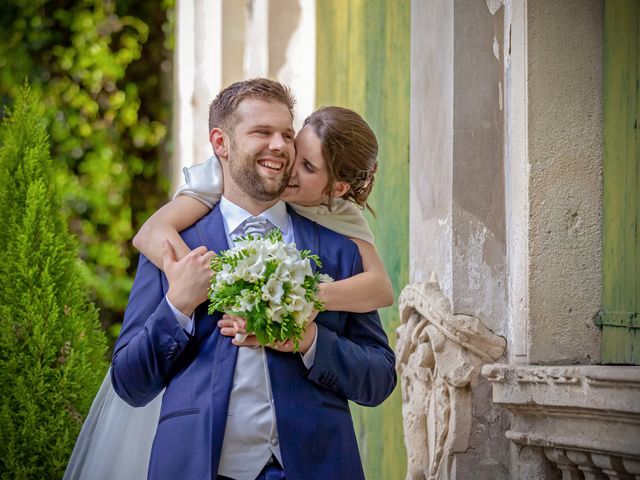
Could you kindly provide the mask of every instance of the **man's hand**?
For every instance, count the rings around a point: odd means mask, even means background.
[[[170,243],[166,239],[163,243],[163,268],[169,283],[167,298],[178,310],[187,316],[191,315],[197,306],[206,300],[208,290],[213,273],[210,267],[210,262],[215,253],[207,250],[205,246],[201,246],[193,250],[180,260],[176,261],[175,251]]]
[[[237,334],[246,334],[246,321],[244,318],[225,314],[217,324],[221,331],[222,335],[235,337]],[[313,320],[318,315],[316,311],[310,318],[302,338],[299,343],[298,352],[304,354],[309,350],[315,338],[317,326]],[[244,341],[239,341],[235,338],[232,340],[232,344],[243,347],[253,347],[261,345],[260,344],[254,334],[249,333]],[[283,342],[279,342],[266,346],[281,352],[293,352],[294,348],[294,343],[291,339]]]

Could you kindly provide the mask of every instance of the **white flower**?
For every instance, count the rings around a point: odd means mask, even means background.
[[[306,304],[308,303],[305,297],[306,291],[300,286],[296,286],[290,290],[289,295],[289,302],[288,306],[289,311],[295,312],[299,312],[304,310]]]
[[[293,283],[298,284],[302,284],[306,275],[312,275],[312,270],[309,261],[305,259],[293,263],[289,265],[290,274],[290,278]]]
[[[320,274],[314,274],[311,265],[311,258],[320,265],[317,257],[308,252],[300,253],[294,244],[284,244],[280,232],[273,231],[264,238],[245,239],[236,242],[234,248],[220,253],[212,263],[214,272],[209,293],[211,303],[209,311],[220,310],[247,317],[247,329],[255,332],[264,344],[279,339],[289,338],[297,341],[301,339],[304,325],[318,303],[314,295]],[[325,281],[331,278],[324,276]],[[302,285],[307,285],[309,291]]]
[[[294,320],[297,324],[302,325],[308,320],[313,310],[313,304],[306,302],[302,310],[294,312],[293,315]]]
[[[334,279],[330,276],[326,274],[321,273],[320,275],[319,273],[318,279],[320,283],[330,283],[334,281]]]
[[[287,312],[283,306],[278,306],[274,308],[269,310],[271,320],[278,323],[282,323],[283,319],[283,318],[287,313]]]
[[[283,282],[290,280],[290,270],[287,264],[283,263],[280,263],[276,268],[275,272],[274,272],[273,276],[277,278]]]
[[[262,295],[262,299],[273,303],[280,304],[284,293],[283,283],[273,276],[261,287]]]
[[[257,299],[253,293],[247,289],[243,289],[241,293],[241,297],[238,303],[238,310],[243,312],[247,312],[251,310],[255,307]]]
[[[245,280],[254,283],[258,281],[265,273],[265,260],[259,255],[250,255],[240,260],[235,269],[233,274],[237,280]]]

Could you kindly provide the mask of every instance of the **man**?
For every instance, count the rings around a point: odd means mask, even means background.
[[[119,395],[133,406],[144,406],[166,387],[149,467],[149,479],[233,479],[278,478],[296,480],[364,478],[347,399],[371,406],[381,403],[395,387],[394,357],[376,313],[323,312],[307,327],[298,353],[292,353],[289,344],[263,348],[238,347],[216,326],[222,314],[207,315],[206,292],[211,273],[208,266],[212,254],[228,248],[235,236],[252,228],[279,227],[285,240],[319,255],[323,263],[323,272],[339,280],[362,271],[361,259],[353,242],[297,215],[277,199],[288,182],[288,172],[294,158],[292,117],[293,101],[286,87],[267,79],[255,79],[230,85],[217,96],[210,108],[210,142],[223,167],[224,194],[216,209],[181,234],[193,251],[178,263],[167,252],[166,277],[142,256],[113,359],[112,382]]]

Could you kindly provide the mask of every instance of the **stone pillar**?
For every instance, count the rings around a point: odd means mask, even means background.
[[[460,0],[450,2],[430,0],[412,2],[411,141],[411,189],[410,248],[412,281],[427,281],[434,274],[444,293],[451,300],[454,311],[479,316],[493,331],[504,332],[506,314],[505,237],[502,98],[502,36],[503,25],[501,10],[493,16],[482,2]]]
[[[640,467],[639,433],[640,367],[593,366],[600,358],[600,332],[593,320],[601,305],[601,232],[603,97],[603,0],[538,0],[505,2],[505,28],[511,39],[509,51],[505,50],[506,133],[505,146],[507,250],[510,325],[508,363],[484,366],[482,375],[493,383],[493,401],[511,412],[511,423],[505,435],[511,440],[511,477],[538,480],[552,478],[575,479],[637,478]]]
[[[174,159],[170,179],[174,188],[184,182],[182,168],[205,160],[212,154],[208,139],[208,105],[215,95],[221,88],[221,70],[222,48],[220,33],[222,29],[221,14],[222,5],[221,0],[177,0],[176,5],[176,23],[174,65],[175,82],[173,131],[174,139]]]
[[[440,291],[449,306],[452,324],[462,328],[463,318],[472,319],[486,337],[499,338],[507,332],[507,307],[503,132],[503,10],[488,8],[486,3],[469,0],[414,0],[412,4],[411,73],[410,280],[406,293],[427,281]],[[415,417],[432,397],[445,402],[451,419],[466,418],[455,425],[457,435],[442,427],[444,420],[433,415],[424,417],[426,432],[440,432],[444,443],[410,432],[415,426],[405,425],[405,438],[410,457],[410,478],[419,478],[420,467],[425,478],[508,478],[508,443],[504,437],[506,414],[490,404],[490,384],[474,375],[454,387],[445,381],[424,399],[421,385],[431,380],[410,381],[411,376],[420,379],[420,373],[403,373],[404,408]],[[417,338],[410,327],[400,327],[398,342],[404,345],[413,342],[415,359],[428,354],[430,335]],[[486,352],[476,354],[474,362],[453,355],[447,358],[447,367],[457,372],[476,370],[494,356]],[[447,336],[444,344],[456,351],[467,350]],[[421,449],[428,451],[428,465],[414,455]],[[433,448],[441,452],[434,458]]]
[[[316,0],[270,0],[270,50],[269,75],[290,86],[296,95],[296,116],[294,120],[294,126],[296,131],[300,129],[305,118],[315,109],[316,79]],[[283,27],[283,16],[286,20]]]
[[[602,181],[602,73],[603,9],[601,0],[569,0],[561,2],[541,0],[509,2],[507,27],[511,37],[511,50],[505,75],[507,86],[506,108],[507,112],[507,239],[509,263],[511,328],[510,348],[512,360],[521,363],[597,363],[600,356],[600,332],[593,321],[601,306],[601,242],[600,238]]]

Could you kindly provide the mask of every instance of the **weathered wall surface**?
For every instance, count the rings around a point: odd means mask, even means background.
[[[410,277],[412,282],[425,282],[434,274],[444,294],[450,299],[452,292],[452,224],[453,128],[453,52],[453,24],[454,2],[414,1],[412,2],[411,23],[411,121],[410,150],[412,155],[410,169]]]
[[[375,235],[376,246],[391,278],[397,295],[408,280],[408,274],[409,132],[409,65],[410,15],[409,0],[394,1],[378,0],[361,1],[323,0],[317,2],[317,105],[339,105],[349,107],[359,112],[372,127],[379,140],[379,164],[371,202],[378,215],[367,219]],[[357,424],[358,439],[367,478],[375,480],[404,478],[406,467],[406,455],[403,441],[400,387],[382,406],[372,409],[353,406],[352,411]],[[395,329],[399,323],[397,307],[391,307],[380,311],[386,331],[393,342]]]
[[[503,333],[506,323],[507,287],[506,283],[502,97],[502,36],[503,24],[502,9],[493,16],[484,3],[459,0],[455,2],[413,2],[412,18],[411,151],[411,206],[410,249],[412,282],[429,280],[433,274],[452,303],[455,312],[478,316],[494,331]]]
[[[514,162],[526,161],[530,169],[528,182],[529,218],[528,234],[529,254],[529,298],[527,354],[529,363],[598,363],[600,356],[600,331],[592,321],[601,304],[601,230],[603,97],[602,92],[602,49],[603,13],[601,0],[528,1],[526,49],[527,59],[527,113],[527,159],[513,158]]]
[[[435,281],[449,303],[455,324],[461,324],[458,316],[468,316],[493,335],[507,335],[506,237],[503,102],[503,10],[499,4],[494,8],[488,8],[486,3],[471,0],[437,1],[414,0],[412,4],[411,165],[410,251],[412,284],[404,290],[419,289],[419,282]],[[508,478],[508,442],[504,436],[508,416],[490,403],[490,387],[482,377],[467,384],[460,383],[449,393],[468,400],[444,402],[437,408],[451,408],[450,418],[456,418],[446,433],[442,433],[439,419],[427,416],[425,428],[430,435],[449,435],[443,445],[435,442],[436,448],[441,448],[449,460],[430,458],[424,472],[439,471],[437,478]],[[447,335],[444,341],[438,340],[438,331],[431,329],[417,340],[416,353],[432,347],[436,358],[460,340],[464,350],[473,334],[463,332]],[[431,380],[427,380],[427,389],[436,399],[442,382],[451,382],[446,369],[462,372],[469,368],[462,356],[435,364]],[[420,369],[408,361],[402,378],[421,378]],[[410,468],[415,471],[420,446],[410,444]],[[406,411],[413,411],[420,401],[408,394],[404,402]],[[412,330],[403,327],[398,334],[403,343],[415,341],[405,338]],[[502,352],[498,356],[480,355],[482,362],[498,359]],[[418,442],[415,432],[408,442]],[[434,448],[430,441],[429,452]]]
[[[492,14],[483,2],[457,0],[455,4],[454,45],[453,158],[452,198],[453,212],[452,304],[455,312],[479,317],[493,332],[503,334],[506,323],[505,234],[505,212],[504,193],[502,79],[503,8]]]

